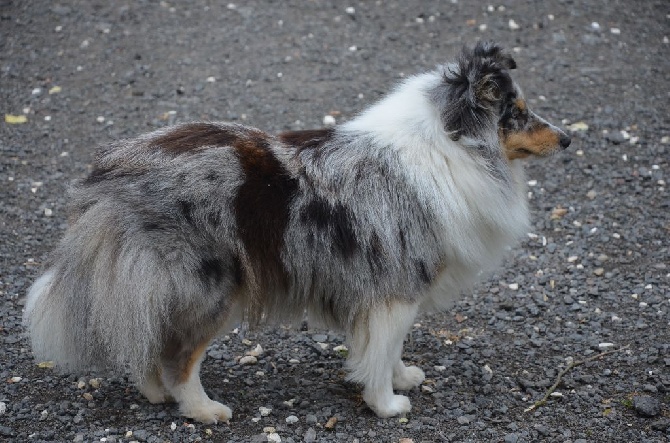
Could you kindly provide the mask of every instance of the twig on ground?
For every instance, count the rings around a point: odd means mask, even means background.
[[[577,360],[572,362],[564,369],[559,373],[554,384],[548,389],[542,399],[538,400],[532,405],[524,410],[524,412],[530,412],[545,404],[551,395],[557,388],[561,381],[563,376],[574,368],[581,365],[608,355],[628,349],[629,345],[613,350],[600,353],[582,360]]]

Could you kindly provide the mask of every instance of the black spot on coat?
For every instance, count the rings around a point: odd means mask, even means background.
[[[358,244],[352,221],[352,217],[347,207],[340,203],[332,204],[321,198],[316,197],[308,203],[301,214],[301,221],[306,224],[311,224],[317,229],[327,231],[331,237],[333,248],[345,258],[349,258],[355,253],[358,248]]]

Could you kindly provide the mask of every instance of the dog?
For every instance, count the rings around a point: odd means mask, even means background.
[[[228,407],[207,397],[198,374],[206,348],[215,337],[243,321],[253,325],[300,322],[304,319],[343,331],[347,336],[349,380],[362,384],[364,402],[381,418],[410,412],[409,398],[395,393],[421,385],[425,377],[422,369],[401,362],[403,342],[418,312],[448,307],[483,275],[500,264],[507,250],[526,233],[530,223],[521,158],[552,155],[571,144],[567,134],[532,112],[511,75],[516,61],[498,45],[487,41],[465,49],[455,61],[403,81],[395,90],[347,123],[324,129],[282,132],[275,136],[239,124],[204,122],[180,124],[106,146],[98,155],[89,176],[72,186],[69,227],[27,295],[25,318],[35,356],[71,370],[94,366],[129,370],[141,393],[152,403],[176,400],[182,415],[204,423],[227,422],[233,415]]]

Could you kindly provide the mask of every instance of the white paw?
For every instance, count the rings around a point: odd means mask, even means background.
[[[367,402],[369,407],[381,418],[386,418],[391,417],[409,412],[411,409],[410,401],[408,397],[401,395],[393,395],[390,400],[382,404],[371,404],[371,402]]]
[[[393,388],[399,390],[408,390],[418,386],[425,380],[425,373],[419,368],[415,366],[404,367],[401,373],[397,374],[394,373],[392,382],[393,384]]]
[[[191,418],[200,422],[208,424],[222,422],[228,422],[232,417],[232,412],[230,408],[218,402],[208,399],[207,401],[197,405],[187,407],[183,405],[181,407],[181,411],[183,415]]]
[[[173,401],[173,399],[162,386],[151,383],[146,383],[138,387],[138,389],[142,394],[150,403],[155,404],[159,404],[171,401]]]

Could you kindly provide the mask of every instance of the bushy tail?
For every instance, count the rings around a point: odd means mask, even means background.
[[[42,276],[37,279],[30,289],[27,298],[24,316],[24,323],[29,331],[34,355],[40,361],[57,361],[62,367],[74,369],[79,359],[68,327],[67,315],[64,311],[66,304],[54,299],[51,294],[54,278],[54,270],[47,270]]]
[[[102,230],[91,228],[92,223],[73,226],[54,253],[51,261],[52,266],[30,287],[23,321],[29,332],[34,354],[38,361],[52,361],[59,367],[68,371],[91,368],[130,370],[132,376],[137,379],[144,377],[161,352],[168,308],[173,300],[169,275],[149,248],[137,247],[118,241],[120,235],[112,229]]]

